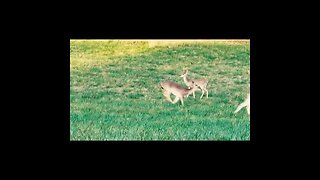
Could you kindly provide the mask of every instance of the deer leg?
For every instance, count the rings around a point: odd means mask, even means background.
[[[200,98],[201,100],[204,94],[204,90],[202,89],[201,88],[202,94]]]
[[[248,115],[250,115],[250,103],[248,99],[247,102],[247,106],[246,107]]]
[[[174,104],[179,100],[179,99],[180,98],[176,96],[173,102],[171,103]]]
[[[234,113],[236,113],[242,109],[244,107],[248,105],[246,104],[248,103],[244,102],[240,104],[237,108]]]
[[[182,106],[184,105],[182,96],[180,99]]]
[[[166,100],[167,100],[172,103],[172,101],[170,97],[170,95],[171,93],[166,91],[164,92],[163,93],[164,97],[165,95]]]
[[[208,99],[208,91],[209,90],[205,89],[207,97]]]

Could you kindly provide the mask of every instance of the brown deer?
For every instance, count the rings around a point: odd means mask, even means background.
[[[248,93],[247,96],[246,100],[238,106],[234,113],[236,113],[242,109],[244,107],[246,107],[248,115],[250,115],[250,93]]]
[[[207,89],[208,79],[188,79],[187,76],[188,70],[185,70],[181,76],[179,77],[183,77],[183,79],[186,85],[191,88],[193,83],[192,83],[193,81],[196,86],[197,86],[196,90],[199,89],[202,91],[202,94],[200,98],[201,100],[203,96],[206,91],[206,95],[208,99],[208,91]],[[195,93],[193,90],[193,96],[195,99]]]
[[[179,100],[180,100],[182,105],[184,105],[183,100],[186,96],[187,97],[197,89],[197,85],[194,84],[194,82],[191,82],[192,84],[191,88],[185,88],[175,83],[170,81],[165,81],[167,82],[161,82],[160,84],[163,91],[163,94],[167,100],[174,104]],[[173,102],[170,97],[171,93],[172,94],[176,96]]]
[[[244,107],[246,107],[248,115],[250,115],[250,91],[247,95],[247,96],[244,102],[240,104],[237,108],[234,113],[236,113],[242,109]],[[250,75],[250,70],[248,70],[248,74]]]

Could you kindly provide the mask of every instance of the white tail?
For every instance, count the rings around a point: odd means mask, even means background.
[[[234,113],[236,113],[242,109],[244,107],[246,107],[248,115],[250,115],[250,92],[247,96],[246,100],[238,106]]]
[[[201,100],[203,96],[206,91],[206,95],[208,99],[208,91],[207,89],[208,79],[188,79],[187,76],[188,70],[185,70],[183,74],[179,77],[183,77],[183,79],[186,85],[191,88],[193,86],[193,82],[192,84],[193,81],[196,86],[197,84],[197,88],[195,89],[200,89],[202,92],[202,94],[200,98]],[[195,99],[195,92],[193,92],[193,96]]]
[[[196,90],[197,85],[192,84],[192,88],[185,88],[173,82],[168,81],[166,82],[162,82],[160,83],[161,87],[163,90],[163,94],[167,100],[174,104],[179,100],[180,100],[182,105],[184,105],[183,100],[183,98],[187,97]],[[171,100],[170,95],[172,94],[176,96],[174,101]]]

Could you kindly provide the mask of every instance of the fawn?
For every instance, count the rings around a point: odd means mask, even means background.
[[[193,86],[193,82],[197,87],[196,90],[199,89],[202,91],[202,94],[200,98],[201,100],[204,94],[205,91],[206,93],[207,99],[208,97],[208,91],[207,89],[208,79],[188,79],[187,76],[188,70],[185,70],[181,76],[179,77],[183,77],[183,79],[185,83],[188,87],[192,87]],[[195,93],[193,90],[193,96],[195,99]]]
[[[174,104],[179,100],[180,100],[182,105],[184,105],[183,100],[186,96],[187,97],[197,89],[197,85],[192,82],[191,83],[192,86],[188,88],[185,88],[175,83],[170,81],[165,81],[167,82],[162,82],[160,83],[161,87],[163,90],[163,94],[167,100]],[[173,102],[170,97],[171,93],[172,94],[176,96]]]

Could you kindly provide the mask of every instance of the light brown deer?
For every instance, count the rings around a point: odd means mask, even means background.
[[[197,89],[197,85],[194,84],[194,82],[191,82],[192,84],[191,88],[185,88],[175,83],[170,81],[165,81],[167,82],[161,82],[160,84],[163,91],[163,94],[167,100],[174,104],[179,100],[180,100],[182,105],[184,105],[183,99],[186,97],[187,97]],[[170,97],[171,93],[172,94],[176,96],[173,102]]]
[[[246,100],[238,106],[234,113],[236,113],[242,109],[244,107],[246,107],[248,115],[250,115],[250,93],[248,93],[247,96]]]
[[[250,91],[247,95],[247,96],[244,102],[240,104],[237,108],[234,113],[236,113],[242,109],[244,107],[246,107],[248,115],[250,115]],[[250,70],[248,70],[248,74],[250,75]]]
[[[201,100],[203,96],[206,91],[206,95],[208,99],[208,91],[207,89],[208,79],[188,79],[187,76],[188,70],[185,70],[181,76],[179,77],[183,77],[183,79],[186,85],[191,88],[193,86],[192,83],[193,81],[196,86],[197,86],[196,90],[199,89],[202,91],[202,94],[200,98]],[[193,96],[195,99],[195,92],[193,92]]]

